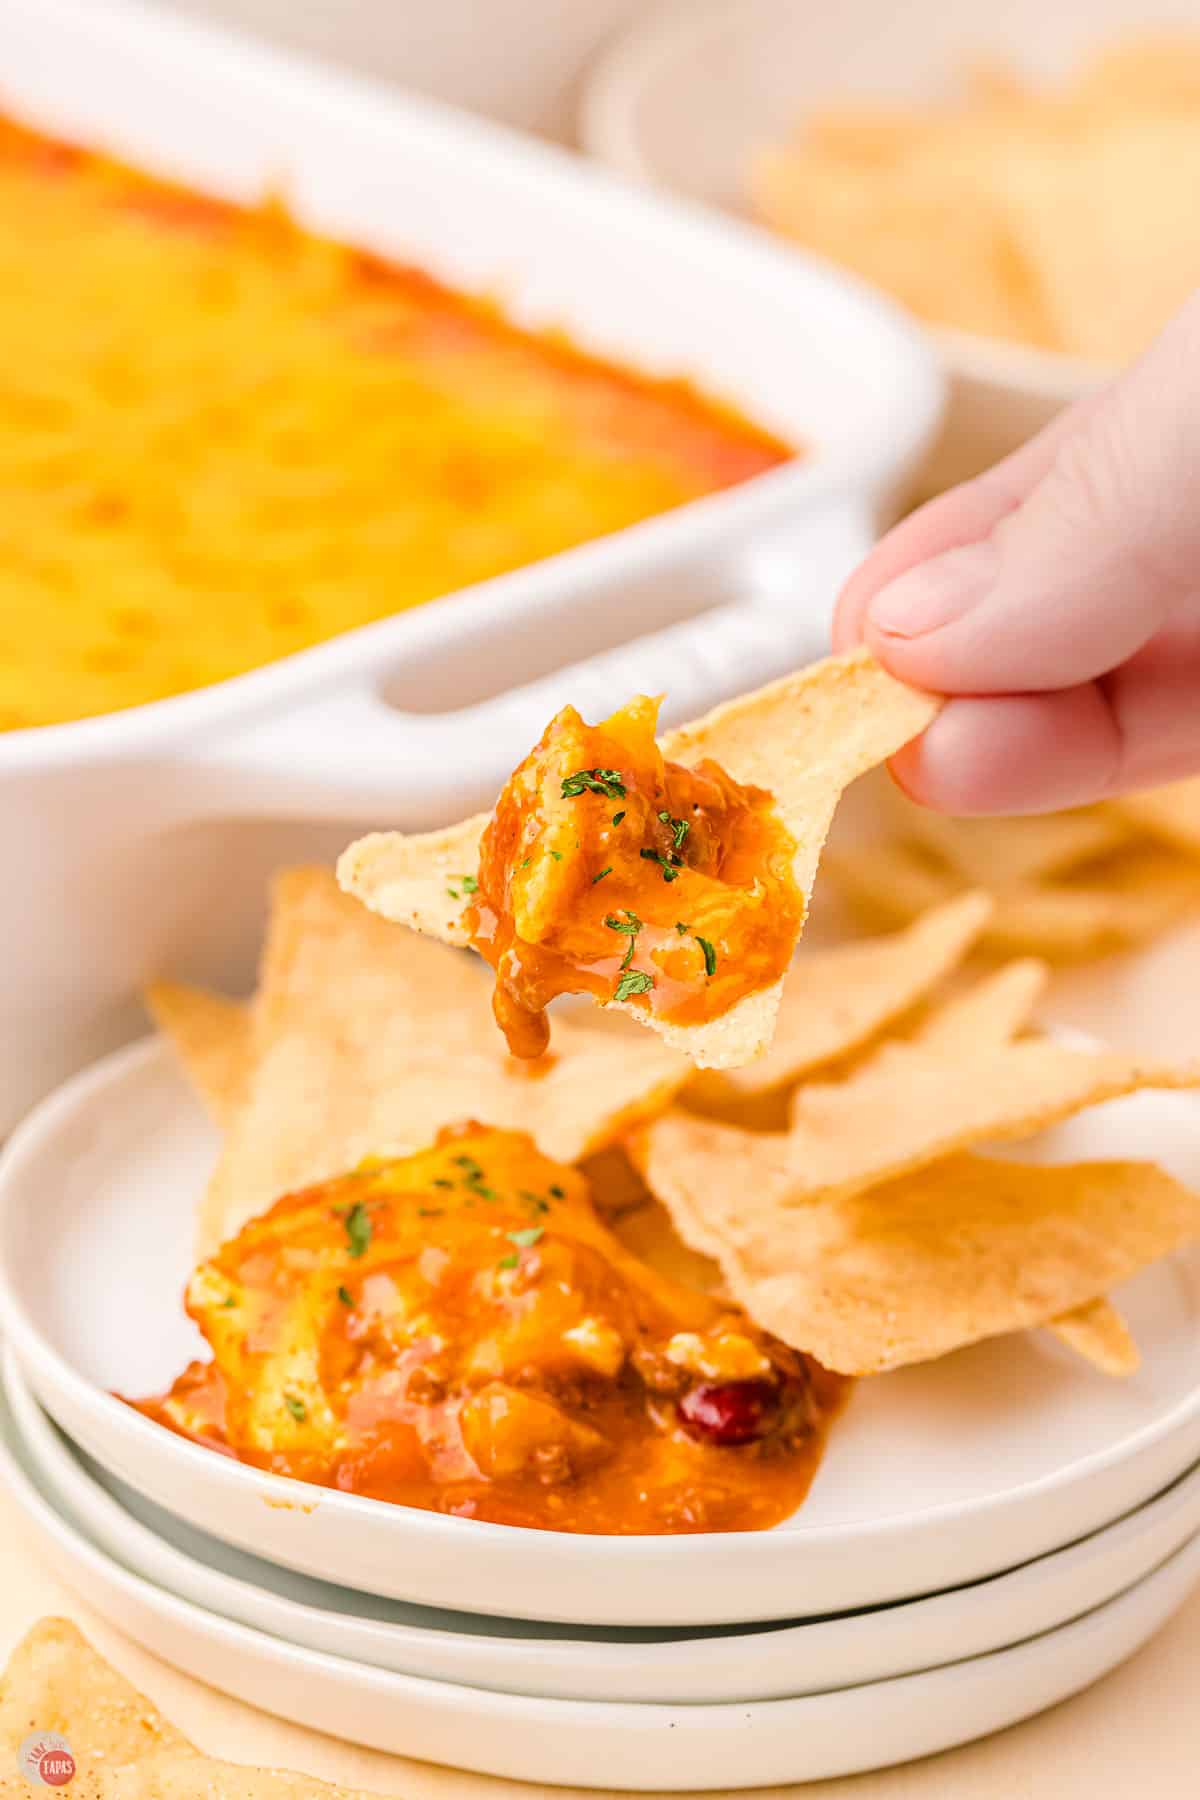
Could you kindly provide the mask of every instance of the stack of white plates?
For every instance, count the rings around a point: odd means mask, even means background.
[[[99,1612],[170,1662],[269,1711],[373,1747],[515,1778],[611,1788],[724,1789],[846,1774],[942,1749],[1020,1719],[1075,1692],[1138,1648],[1200,1577],[1200,1256],[1185,1255],[1144,1274],[1117,1297],[1143,1349],[1143,1368],[1127,1382],[1108,1381],[1038,1334],[1009,1338],[859,1386],[838,1425],[812,1493],[796,1518],[770,1532],[646,1539],[540,1533],[442,1517],[297,1484],[208,1453],[156,1427],[110,1396],[161,1390],[200,1346],[179,1302],[190,1261],[194,1202],[214,1149],[209,1130],[165,1050],[148,1044],[106,1060],[45,1103],[10,1143],[0,1177],[0,1321],[6,1336],[0,1475],[55,1569]],[[1200,1108],[1186,1095],[1145,1095],[1096,1110],[1045,1142],[1045,1156],[1152,1155],[1184,1179],[1200,1183]]]

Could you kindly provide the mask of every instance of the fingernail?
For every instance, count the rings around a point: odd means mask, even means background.
[[[981,601],[994,583],[998,560],[994,546],[985,542],[950,550],[911,569],[881,589],[868,606],[868,620],[881,634],[912,639],[933,632],[961,618]]]

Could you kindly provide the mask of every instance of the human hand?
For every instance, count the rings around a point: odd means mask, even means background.
[[[914,800],[958,814],[1038,812],[1074,805],[1200,772],[1200,292],[1139,361],[1117,379],[1071,408],[1030,443],[985,474],[926,505],[884,537],[842,591],[834,626],[837,649],[864,641],[896,677],[952,697],[927,732],[892,761],[893,774]]]

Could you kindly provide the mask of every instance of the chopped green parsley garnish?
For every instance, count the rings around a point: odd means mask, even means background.
[[[625,808],[616,812],[612,817],[611,823],[614,827],[619,825],[626,816]]]
[[[222,1309],[233,1309],[236,1305],[236,1299],[233,1295],[231,1295],[221,1302]]]
[[[532,859],[531,857],[525,857],[519,866],[524,869],[529,867]]]
[[[684,922],[677,921],[675,925],[676,932],[682,936],[688,934],[690,927]]]
[[[467,873],[460,878],[460,884],[463,892],[467,894],[473,894],[477,892],[478,888],[478,880],[476,876]]]
[[[609,865],[596,874],[592,879],[592,884],[595,885],[607,876],[612,873],[612,866]]]
[[[497,1197],[496,1192],[485,1184],[483,1168],[475,1158],[468,1154],[459,1154],[452,1158],[453,1163],[464,1171],[463,1181],[469,1193],[493,1202]],[[452,1186],[449,1182],[436,1181],[436,1185]]]
[[[555,849],[550,849],[549,854],[555,861],[562,862],[562,853]]]
[[[645,860],[652,861],[659,865],[665,882],[672,882],[678,878],[678,870],[670,864],[660,851],[649,848],[641,848],[640,857]]]
[[[715,972],[717,964],[716,952],[711,942],[702,936],[697,935],[696,940],[703,951],[706,975],[709,979]]]
[[[372,1226],[368,1211],[364,1203],[358,1202],[347,1211],[344,1220],[350,1256],[355,1259],[361,1258],[369,1247],[372,1235]]]
[[[511,1231],[506,1234],[509,1241],[521,1248],[531,1247],[538,1243],[544,1235],[544,1227],[538,1225]]]
[[[337,1289],[337,1297],[341,1304],[349,1308],[353,1308],[355,1304],[353,1296],[344,1285],[340,1285]]]
[[[642,971],[628,970],[620,976],[614,997],[618,1001],[624,1000],[632,995],[644,993],[654,988],[654,980],[652,976]]]
[[[445,1189],[449,1189],[453,1187],[453,1183],[449,1178],[443,1177],[437,1177],[433,1179],[433,1185]]]
[[[623,960],[619,966],[622,971],[628,968],[632,960],[636,945],[636,939],[643,923],[637,915],[626,909],[623,919],[611,914],[605,916],[604,925],[614,931],[628,936],[629,940]]]
[[[423,1217],[439,1217],[444,1216],[444,1209],[438,1208],[418,1207],[418,1216]]]
[[[562,798],[576,798],[586,791],[598,794],[610,799],[626,797],[626,789],[619,772],[611,769],[593,768],[578,771],[562,780]]]
[[[548,1190],[551,1195],[557,1199],[564,1199],[566,1196],[565,1191],[559,1184],[551,1184]]]
[[[519,1266],[520,1258],[518,1253],[515,1251],[501,1258],[497,1266],[499,1270],[504,1271],[515,1269]]]
[[[447,891],[448,895],[456,900],[460,898],[460,894],[455,888],[448,886]]]
[[[606,915],[604,922],[608,928],[621,933],[636,935],[642,927],[642,921],[632,911],[625,909],[624,918],[620,919],[614,915]]]
[[[301,1423],[305,1422],[308,1417],[307,1407],[302,1399],[295,1395],[287,1394],[283,1398],[288,1411],[296,1422]]]
[[[674,852],[679,852],[690,830],[690,823],[680,818],[675,818],[666,810],[662,810],[657,815],[660,821],[668,825],[672,832]]]

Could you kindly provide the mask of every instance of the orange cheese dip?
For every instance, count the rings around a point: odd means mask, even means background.
[[[300,232],[277,205],[249,212],[180,190],[0,121],[0,730],[105,713],[217,681],[741,481],[786,460],[786,446],[680,381],[652,380],[584,354],[559,336],[518,331],[493,306],[448,290],[427,275]]]
[[[827,1423],[845,1385],[764,1333],[726,1304],[666,1280],[626,1251],[598,1220],[582,1175],[544,1158],[525,1135],[473,1126],[441,1134],[436,1147],[286,1197],[196,1270],[187,1305],[212,1347],[213,1362],[193,1364],[163,1398],[135,1403],[144,1414],[183,1435],[255,1466],[357,1494],[466,1517],[564,1531],[618,1534],[766,1528],[793,1513],[811,1483]]]
[[[690,769],[664,759],[654,739],[659,701],[641,698],[597,727],[587,726],[572,706],[564,708],[505,786],[483,838],[474,900],[466,916],[472,942],[496,972],[494,1012],[514,1054],[528,1059],[543,1053],[550,1038],[545,1009],[556,994],[578,992],[644,1009],[673,1024],[698,1025],[726,1013],[739,999],[780,979],[787,967],[804,918],[804,898],[792,871],[797,846],[778,818],[767,791],[740,785],[711,760]]]

